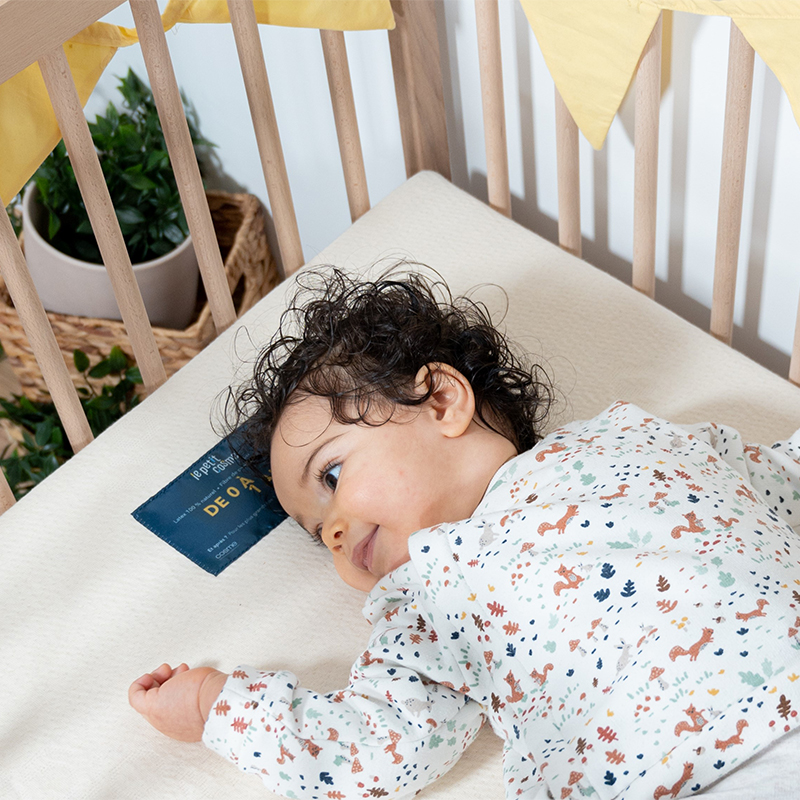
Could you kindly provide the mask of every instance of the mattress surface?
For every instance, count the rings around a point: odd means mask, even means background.
[[[199,744],[179,744],[160,735],[127,706],[129,682],[162,662],[206,664],[228,671],[243,663],[295,672],[307,687],[325,691],[341,688],[369,633],[361,612],[362,596],[340,582],[325,552],[286,521],[217,577],[212,577],[136,522],[129,514],[218,441],[211,424],[221,391],[247,374],[258,347],[273,331],[288,289],[277,288],[171,380],[0,518],[0,650],[6,674],[0,693],[0,796],[7,798],[182,798],[251,798],[271,796],[256,777],[245,775]],[[429,264],[443,275],[456,293],[488,283],[478,294],[494,313],[507,309],[504,324],[512,338],[546,364],[559,390],[550,427],[573,418],[589,418],[620,397],[678,422],[714,420],[735,426],[751,441],[770,443],[800,427],[800,391],[636,292],[503,217],[433,173],[422,173],[397,189],[314,260],[353,269],[404,258]],[[452,772],[422,795],[427,798],[502,798],[500,743],[486,730]]]

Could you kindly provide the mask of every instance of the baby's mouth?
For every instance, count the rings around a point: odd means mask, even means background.
[[[358,543],[353,554],[353,563],[358,567],[372,573],[372,564],[374,549],[378,527],[376,526],[374,530]]]

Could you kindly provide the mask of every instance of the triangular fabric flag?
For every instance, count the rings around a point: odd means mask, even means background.
[[[608,130],[627,91],[641,54],[660,13],[659,7],[646,3],[630,3],[625,0],[520,0],[559,92],[580,130],[595,149],[601,149]]]
[[[559,92],[584,136],[597,150],[602,146],[611,123],[632,81],[641,54],[661,10],[731,17],[751,45],[775,74],[786,92],[796,119],[800,123],[800,0],[520,0]]]
[[[4,153],[0,165],[0,199],[6,204],[12,200],[59,141],[61,136],[38,65],[34,63],[0,85],[0,152]],[[256,19],[261,24],[341,30],[394,29],[394,20],[390,0],[255,0]],[[97,21],[65,43],[64,47],[81,103],[85,104],[103,72],[118,48],[139,43],[135,29]],[[170,0],[161,18],[165,32],[179,22],[202,23],[230,23],[226,0]]]

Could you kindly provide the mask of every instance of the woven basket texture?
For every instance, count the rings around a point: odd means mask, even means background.
[[[254,195],[208,191],[207,196],[229,286],[238,317],[250,308],[281,280],[267,241],[264,207]],[[133,352],[122,321],[76,316],[46,312],[76,387],[86,386],[86,379],[74,368],[73,353],[75,349],[82,349],[94,364],[102,357],[106,357],[114,345],[119,345],[126,354],[132,358]],[[25,395],[32,400],[49,400],[50,396],[5,285],[0,277],[0,340]],[[190,325],[184,331],[153,326],[154,335],[168,376],[177,371],[214,339],[216,334],[210,309],[201,282],[195,314]]]

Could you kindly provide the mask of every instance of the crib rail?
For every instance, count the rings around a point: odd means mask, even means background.
[[[86,209],[124,321],[147,389],[151,392],[167,379],[157,347],[107,186],[63,48],[59,47],[39,59],[39,64],[70,158]]]
[[[723,148],[711,321],[711,334],[727,344],[732,342],[735,288],[741,226],[743,195],[755,52],[733,22],[731,28],[723,144]]]
[[[303,264],[303,254],[270,88],[259,37],[254,9],[251,3],[245,3],[229,0],[228,6],[263,170],[273,214],[285,272],[290,275]]]
[[[437,0],[391,0],[396,28],[388,34],[406,172],[408,178],[422,170],[434,170],[450,180],[451,174],[449,148],[448,144],[436,9]]]
[[[754,62],[754,51],[732,20],[731,25],[716,246],[710,332],[716,338],[730,346],[732,340],[737,267],[742,217],[744,182]],[[653,299],[655,295],[656,208],[662,37],[662,19],[660,15],[640,59],[635,78],[635,146],[632,286]],[[511,202],[507,199],[508,171],[503,114],[501,52],[496,0],[475,0],[487,158],[487,180],[489,205],[506,214]],[[579,142],[578,129],[557,89],[555,95],[556,151],[558,195],[558,242],[561,247],[577,256],[581,255]],[[800,308],[799,304],[788,379],[800,386]]]
[[[369,210],[370,204],[365,170],[348,63],[344,36],[343,32],[321,30],[320,34],[333,108],[335,124],[339,143],[350,213],[353,222]]]
[[[475,0],[478,46],[487,166],[488,202],[491,207],[507,216],[511,217],[511,200],[505,123],[498,0]]]
[[[558,235],[559,245],[567,251],[579,257],[582,253],[582,245],[580,211],[579,130],[556,87],[555,93],[556,150],[558,194]]]
[[[662,31],[663,22],[660,16],[644,50],[636,79],[634,144],[635,148],[634,187],[634,232],[632,274],[632,286],[653,299],[655,295],[655,268],[657,184],[659,119],[661,85]]]
[[[235,312],[204,189],[170,56],[156,0],[131,0],[131,6],[150,83],[193,243],[217,334],[228,327],[235,321]]]

